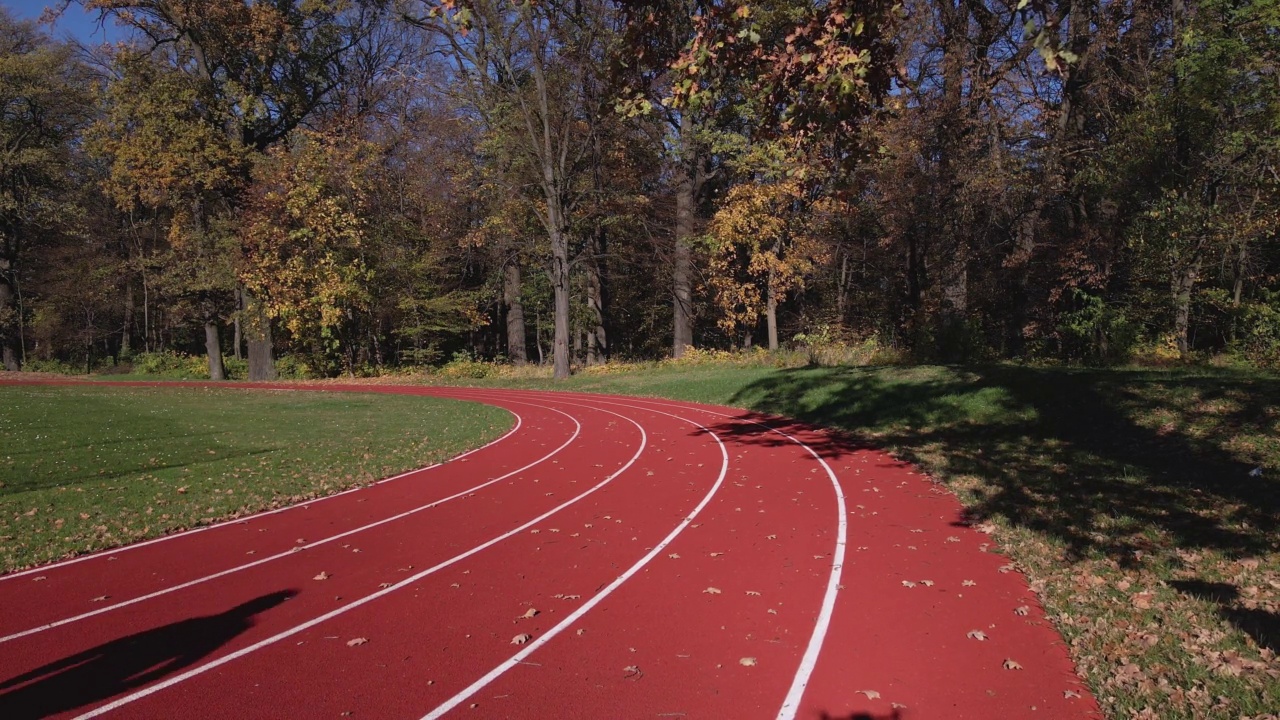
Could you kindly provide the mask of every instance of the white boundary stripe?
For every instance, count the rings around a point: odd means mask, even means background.
[[[347,490],[256,513],[211,524],[119,547],[106,549],[0,576],[0,582],[14,579],[116,554],[230,525],[243,523],[259,518],[310,505],[357,491],[364,487],[354,487]],[[376,481],[371,485],[378,485],[430,470],[458,460],[502,442],[515,434],[522,426],[523,420],[517,413],[501,407],[516,418],[516,424],[508,432],[486,444],[437,463],[408,471]],[[464,400],[456,397],[443,397],[443,399]],[[314,392],[344,392],[328,390]],[[434,394],[425,397],[442,397]]]
[[[197,585],[271,562],[291,555],[298,551],[314,548],[406,517],[437,506],[492,485],[529,469],[549,459],[570,445],[580,434],[581,424],[570,415],[553,408],[546,408],[569,418],[575,425],[575,430],[566,442],[545,456],[523,467],[454,494],[368,524],[247,563],[130,599],[96,609],[92,611],[0,637],[0,644],[69,624]],[[531,403],[512,399],[513,403],[535,406]]]
[[[821,464],[831,482],[836,496],[838,515],[836,547],[831,571],[814,630],[788,692],[776,716],[777,720],[794,720],[821,651],[830,623],[839,589],[846,549],[848,524],[845,497],[836,475],[828,463],[811,447],[788,433],[758,421],[718,412],[694,405],[641,398],[633,398],[639,401],[664,407],[697,411],[733,420],[754,424],[780,435],[802,447]],[[626,404],[600,399],[602,403],[618,405]]]
[[[77,716],[74,720],[84,720],[102,715],[225,664],[308,629],[405,587],[486,549],[531,527],[583,499],[604,487],[634,464],[647,447],[648,436],[642,426],[629,418],[602,408],[597,409],[624,419],[636,426],[641,432],[640,446],[630,460],[619,469],[591,488],[571,499],[519,526],[438,564],[411,576],[387,588],[378,591],[296,626],[229,654]]]
[[[691,420],[665,412],[636,406],[627,406],[639,410],[665,415],[691,424],[711,434],[719,445],[722,456],[722,467],[718,477],[712,487],[697,506],[660,542],[653,549],[563,620],[517,653],[466,688],[428,713],[422,720],[435,720],[457,706],[505,673],[562,632],[592,609],[650,562],[687,528],[713,498],[722,485],[728,469],[729,457],[723,441],[711,430]],[[626,406],[619,403],[610,403],[615,405]]]

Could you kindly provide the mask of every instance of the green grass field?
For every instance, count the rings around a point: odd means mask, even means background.
[[[366,394],[218,389],[75,386],[0,386],[0,568],[10,570],[76,553],[110,547],[322,495],[439,461],[499,436],[512,425],[511,415],[497,408],[442,399]]]
[[[1223,370],[898,367],[777,368],[671,365],[623,372],[607,368],[585,372],[559,385],[543,379],[474,380],[460,382],[634,394],[719,403],[789,416],[846,431],[852,436],[916,462],[961,497],[974,523],[993,523],[1001,547],[1026,572],[1110,718],[1275,718],[1280,704],[1280,466],[1280,376]]]

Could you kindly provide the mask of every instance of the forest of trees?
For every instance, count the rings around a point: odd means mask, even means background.
[[[1145,354],[1186,361],[1218,356],[1263,366],[1280,364],[1280,0],[174,0],[81,0],[130,39],[91,48],[52,37],[45,27],[0,11],[0,337],[4,368],[91,367],[158,353],[201,354],[215,380],[238,358],[250,379],[273,379],[283,361],[324,376],[438,364],[458,356],[552,365],[560,378],[581,364],[682,355],[687,349],[869,342],[922,361],[970,362],[1003,359],[1107,363]]]

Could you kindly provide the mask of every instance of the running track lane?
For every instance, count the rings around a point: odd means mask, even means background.
[[[447,717],[1018,717],[1097,717],[1096,705],[1074,675],[1065,651],[1020,576],[988,544],[986,536],[963,526],[955,499],[889,456],[848,446],[807,427],[726,408],[606,396],[434,389],[429,394],[535,405],[581,419],[583,452],[545,463],[543,476],[521,475],[457,501],[361,533],[361,553],[337,552],[321,557],[331,579],[311,581],[314,566],[290,558],[158,597],[37,636],[53,650],[24,658],[24,638],[0,646],[0,678],[12,677],[97,645],[110,655],[129,645],[162,646],[174,660],[133,684],[113,678],[80,711],[206,664],[308,622],[391,580],[379,597],[112,711],[105,716],[423,717],[465,694]],[[26,690],[63,686],[85,671],[67,668],[19,687],[0,681],[0,716]],[[472,552],[464,560],[401,586],[397,580],[457,552]],[[536,459],[510,453],[533,425],[526,419],[521,431],[492,450],[517,465]],[[198,534],[127,552],[142,559],[168,545],[178,551]],[[838,494],[845,496],[847,543],[838,556]],[[480,524],[507,537],[474,553]],[[578,501],[557,510],[562,494],[583,491],[617,475]],[[390,484],[429,493],[433,475]],[[362,491],[311,506],[355,504]],[[508,643],[516,632],[534,637],[524,649]],[[255,526],[277,522],[293,511],[254,519]],[[985,643],[965,637],[976,628],[987,634]],[[302,590],[288,603],[275,592]],[[1005,659],[1017,660],[1023,670],[1004,670]],[[76,642],[92,628],[95,640]],[[532,408],[511,406],[527,418]]]

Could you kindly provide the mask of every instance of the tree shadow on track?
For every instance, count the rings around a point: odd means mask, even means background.
[[[40,718],[84,707],[138,688],[193,665],[254,625],[253,617],[294,597],[297,590],[284,590],[261,596],[216,615],[188,619],[120,638],[49,664],[0,683],[0,717],[16,720]]]
[[[796,442],[802,443],[824,460],[839,459],[859,450],[867,450],[869,446],[843,433],[819,429],[812,425],[781,417],[756,413],[745,413],[718,423],[706,425],[708,431],[696,430],[692,434],[696,436],[705,435],[709,431],[724,441],[771,448],[785,448],[804,452]]]
[[[1072,370],[1001,366],[977,368],[905,368],[897,371],[860,368],[804,368],[780,371],[741,389],[731,403],[850,432],[856,438],[845,447],[864,442],[895,449],[905,459],[944,468],[947,475],[977,477],[982,484],[967,511],[974,522],[995,516],[1065,542],[1074,558],[1102,554],[1126,566],[1154,550],[1152,537],[1159,536],[1181,548],[1207,547],[1234,557],[1276,552],[1280,518],[1280,496],[1270,468],[1259,478],[1250,471],[1275,453],[1274,423],[1280,402],[1280,378],[1261,375],[1167,373],[1159,371]]]

